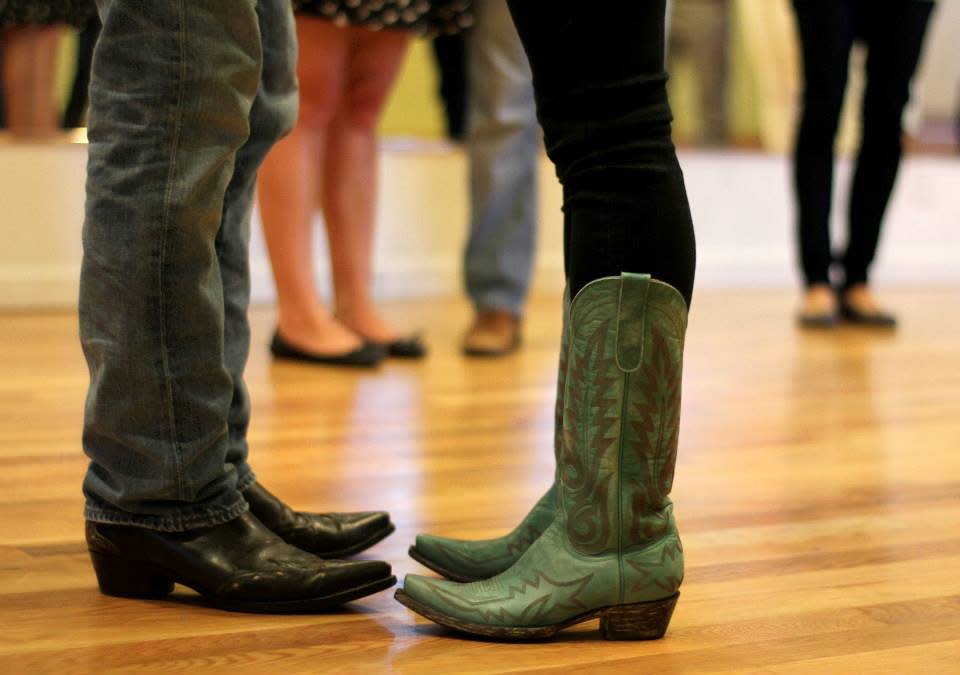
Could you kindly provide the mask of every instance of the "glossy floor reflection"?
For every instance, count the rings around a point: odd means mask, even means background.
[[[704,291],[696,298],[688,342],[680,455],[674,494],[689,566],[681,600],[668,636],[656,643],[606,643],[589,624],[569,632],[552,644],[503,645],[460,639],[415,618],[385,593],[326,616],[270,617],[225,614],[203,607],[187,592],[175,603],[124,601],[98,595],[82,542],[79,483],[84,464],[77,442],[86,376],[76,339],[76,316],[69,314],[9,314],[0,316],[0,667],[2,672],[395,672],[410,673],[580,672],[954,673],[960,648],[960,435],[960,289],[889,291],[883,297],[901,313],[902,328],[893,335],[846,328],[828,334],[800,332],[792,324],[793,295],[780,291]],[[469,315],[467,305],[457,299],[394,303],[387,310],[402,326],[425,328],[433,352],[425,363],[393,363],[370,375],[269,361],[265,346],[273,325],[269,309],[254,311],[254,348],[248,377],[256,416],[250,433],[254,465],[264,483],[288,501],[309,509],[389,508],[398,532],[370,553],[394,562],[398,574],[423,570],[405,554],[417,531],[475,537],[495,536],[519,519],[551,480],[553,404],[559,325],[559,297],[533,301],[523,350],[503,360],[465,360],[456,349]]]

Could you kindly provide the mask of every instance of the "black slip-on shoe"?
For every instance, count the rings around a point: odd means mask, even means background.
[[[889,313],[881,311],[869,312],[861,312],[850,305],[842,302],[840,310],[840,316],[844,322],[860,326],[891,329],[896,328],[897,324],[897,318]]]
[[[419,334],[415,334],[410,336],[402,338],[386,343],[373,343],[378,345],[385,350],[388,356],[393,358],[412,359],[421,359],[425,357],[427,353],[427,348]]]
[[[797,322],[801,327],[809,329],[830,329],[836,327],[839,322],[839,318],[837,314],[833,313],[828,313],[806,314],[802,313],[797,315]]]
[[[324,354],[308,352],[292,345],[275,332],[270,347],[270,351],[275,358],[319,365],[364,368],[372,368],[380,365],[386,356],[386,351],[383,346],[366,342],[359,348],[346,354]]]

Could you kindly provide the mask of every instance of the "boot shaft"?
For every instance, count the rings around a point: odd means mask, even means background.
[[[568,366],[569,344],[570,340],[569,335],[570,312],[571,300],[569,294],[569,286],[565,286],[562,303],[562,325],[555,407],[554,442],[555,469],[554,484],[559,483],[560,477],[559,469],[563,440],[563,420],[566,389],[565,385]]]
[[[670,498],[678,441],[682,360],[687,314],[685,302],[676,290],[645,275],[625,274],[618,278],[606,278],[592,282],[580,291],[571,306],[562,440],[558,464],[561,486],[561,510],[568,538],[576,551],[584,555],[625,554],[664,540],[664,549],[656,555],[679,557],[680,553]]]

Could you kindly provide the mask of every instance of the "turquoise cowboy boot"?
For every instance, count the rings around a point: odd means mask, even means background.
[[[556,507],[556,478],[553,484],[516,528],[502,537],[486,540],[465,540],[448,538],[425,534],[418,535],[414,546],[410,547],[409,554],[412,558],[437,573],[453,581],[468,582],[490,578],[510,568],[542,534],[553,521]],[[565,290],[563,301],[563,321],[555,415],[555,454],[559,452],[562,425],[564,380],[566,368],[569,298]]]
[[[581,290],[571,305],[562,440],[558,454],[557,508],[554,521],[512,567],[489,580],[464,584],[410,574],[396,597],[401,603],[435,622],[469,634],[500,639],[530,639],[551,637],[564,628],[599,616],[601,632],[606,639],[657,639],[664,634],[673,612],[683,574],[683,555],[669,495],[675,466],[679,426],[682,359],[687,313],[683,297],[672,287],[643,275],[625,274],[593,281]]]

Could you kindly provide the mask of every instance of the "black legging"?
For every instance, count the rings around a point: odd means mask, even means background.
[[[829,229],[833,176],[835,138],[847,84],[849,57],[853,43],[861,38],[868,48],[867,83],[863,104],[862,137],[849,203],[849,236],[846,250],[838,259],[846,286],[867,282],[879,239],[882,222],[902,157],[902,115],[909,98],[910,83],[917,66],[933,3],[914,0],[794,0],[802,46],[805,77],[803,114],[796,143],[795,162],[795,185],[798,203],[798,229],[802,267],[807,285],[830,283],[829,273],[833,260]]]
[[[78,33],[77,44],[76,70],[70,95],[65,110],[63,120],[63,128],[68,129],[76,128],[83,125],[88,103],[88,93],[94,49],[101,30],[101,24],[99,17],[95,15],[90,20]]]
[[[665,0],[632,0],[628,2],[585,2],[581,0],[508,0],[533,71],[539,120],[544,130],[546,146],[564,189],[566,273],[572,295],[596,278],[619,275],[622,271],[646,273],[677,288],[689,304],[693,287],[695,263],[695,240],[684,184],[671,138],[671,114],[667,98],[664,65],[664,24]]]

